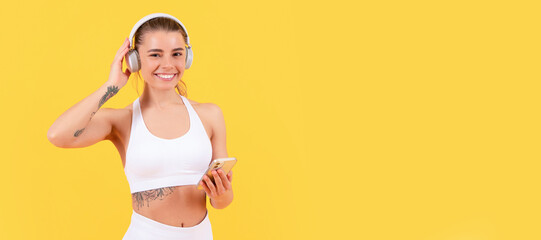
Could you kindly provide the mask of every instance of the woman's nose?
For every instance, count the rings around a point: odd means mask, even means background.
[[[160,63],[164,66],[173,66],[173,61],[172,57],[169,57],[167,56],[162,58],[162,63]]]

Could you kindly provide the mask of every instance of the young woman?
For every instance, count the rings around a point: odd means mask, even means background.
[[[131,73],[129,69],[122,71],[122,64],[124,57],[130,49],[130,42],[127,38],[117,52],[111,67],[108,81],[97,90],[67,110],[53,123],[48,132],[48,140],[58,147],[69,148],[77,148],[89,146],[103,140],[109,140],[114,144],[119,152],[132,195],[132,205],[133,209],[130,225],[122,240],[147,239],[180,239],[205,240],[212,239],[212,230],[206,206],[206,195],[210,198],[211,205],[217,209],[223,209],[233,201],[232,170],[226,175],[222,170],[213,171],[215,182],[205,177],[201,183],[198,182],[212,160],[227,157],[225,121],[221,109],[214,103],[199,103],[186,98],[186,91],[181,86],[183,73],[192,61],[186,56],[191,48],[186,30],[180,21],[169,14],[155,13],[144,17],[132,29],[133,47],[139,54],[140,73],[144,80],[144,89],[142,95],[131,104],[122,109],[104,108],[100,109],[105,102],[116,94],[126,84]],[[198,184],[202,186],[202,190],[197,189]]]

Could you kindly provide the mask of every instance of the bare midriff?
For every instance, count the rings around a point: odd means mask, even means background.
[[[132,204],[133,210],[141,215],[153,220],[167,225],[179,227],[190,227],[195,226],[202,222],[205,217],[207,211],[206,206],[206,193],[202,190],[196,189],[196,185],[184,185],[182,186],[167,187],[132,193]]]

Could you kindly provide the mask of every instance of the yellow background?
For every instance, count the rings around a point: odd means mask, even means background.
[[[189,98],[199,102],[213,102],[221,107],[226,118],[228,153],[238,158],[233,180],[235,199],[226,209],[217,210],[208,205],[215,239],[468,239],[541,239],[540,162],[540,6],[534,1],[209,1],[67,1],[4,1],[0,10],[1,81],[0,88],[1,116],[0,219],[0,239],[121,239],[128,227],[131,213],[131,197],[118,152],[110,142],[101,142],[87,148],[73,149],[57,148],[46,139],[47,130],[59,115],[105,83],[114,55],[136,22],[146,14],[164,12],[176,16],[186,25],[194,51],[194,64],[184,75]],[[137,97],[131,78],[127,85],[103,107],[123,108]]]

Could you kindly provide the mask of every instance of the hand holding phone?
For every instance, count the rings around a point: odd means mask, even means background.
[[[203,189],[203,187],[201,187],[201,180],[202,182],[204,176],[207,175],[210,179],[214,185],[216,185],[212,172],[214,170],[222,169],[222,170],[226,176],[227,175],[233,167],[237,161],[238,160],[234,157],[230,157],[232,158],[221,158],[213,160],[209,166],[205,173],[198,182],[197,189]]]

